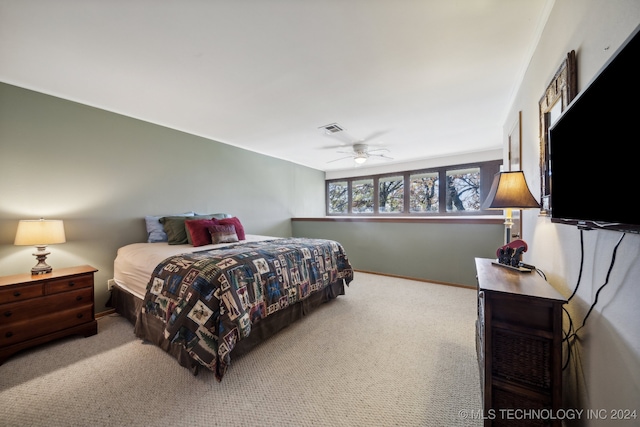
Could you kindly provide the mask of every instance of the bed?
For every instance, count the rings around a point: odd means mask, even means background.
[[[108,305],[133,323],[136,336],[161,348],[196,375],[202,367],[212,370],[217,380],[221,381],[233,358],[243,355],[256,345],[325,303],[345,293],[345,287],[353,278],[353,270],[341,244],[332,240],[270,237],[244,234],[239,241],[198,245],[188,244],[170,244],[166,242],[135,243],[119,248],[114,263],[114,278]]]

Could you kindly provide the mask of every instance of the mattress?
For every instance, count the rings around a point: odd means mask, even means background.
[[[114,280],[116,284],[140,299],[144,299],[146,289],[155,267],[164,260],[175,255],[213,249],[251,242],[278,239],[276,237],[246,234],[246,240],[235,243],[214,244],[196,247],[187,244],[181,245],[170,245],[166,242],[150,243],[134,243],[119,248],[114,263]]]

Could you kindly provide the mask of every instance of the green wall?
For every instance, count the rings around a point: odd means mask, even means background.
[[[248,233],[290,237],[292,232],[290,218],[294,216],[322,216],[324,212],[324,176],[323,172],[135,119],[13,86],[0,83],[0,276],[28,272],[36,263],[32,248],[12,245],[19,219],[64,219],[68,243],[50,247],[49,264],[56,268],[85,264],[98,268],[95,287],[97,312],[104,311],[107,298],[107,280],[113,277],[113,264],[117,248],[128,243],[146,241],[144,216],[195,211],[199,213],[227,212],[240,217]]]
[[[292,221],[293,235],[297,237],[325,238],[339,241],[344,247],[354,268],[360,270],[447,283],[476,286],[474,257],[495,257],[496,249],[503,244],[504,225],[501,220],[488,220],[469,223],[452,218],[447,221],[430,222],[426,221],[396,222],[363,220],[357,221],[297,220]]]

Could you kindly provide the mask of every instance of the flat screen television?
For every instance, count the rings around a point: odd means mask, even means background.
[[[640,195],[640,157],[637,153],[640,143],[640,25],[612,56],[584,90],[579,93],[549,130],[549,165],[551,192],[550,207],[552,222],[570,224],[587,229],[604,229],[640,233],[640,211],[636,204]]]

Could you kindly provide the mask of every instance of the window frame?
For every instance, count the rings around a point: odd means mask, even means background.
[[[380,217],[404,217],[463,216],[496,215],[496,211],[460,211],[446,212],[446,184],[446,172],[452,170],[470,168],[480,168],[480,199],[482,203],[489,192],[495,173],[499,172],[503,164],[503,160],[493,160],[470,163],[448,165],[429,168],[408,170],[378,174],[339,178],[325,180],[325,211],[327,216],[332,217],[346,216],[359,217],[371,216]],[[439,212],[410,212],[410,176],[424,173],[438,173],[438,200]],[[404,208],[402,212],[380,212],[379,191],[380,179],[402,176],[404,181]],[[372,178],[374,192],[373,213],[354,213],[352,209],[353,182]],[[346,182],[348,195],[347,206],[347,213],[329,213],[330,201],[329,184],[337,182]]]
[[[376,181],[374,178],[374,188],[375,192],[374,197],[374,211],[380,215],[388,216],[389,215],[396,215],[403,212],[407,211],[407,175],[403,173],[393,173],[389,174],[380,175]],[[402,181],[403,191],[403,198],[402,202],[403,208],[402,212],[380,212],[380,180],[386,178],[402,178],[396,181]]]

